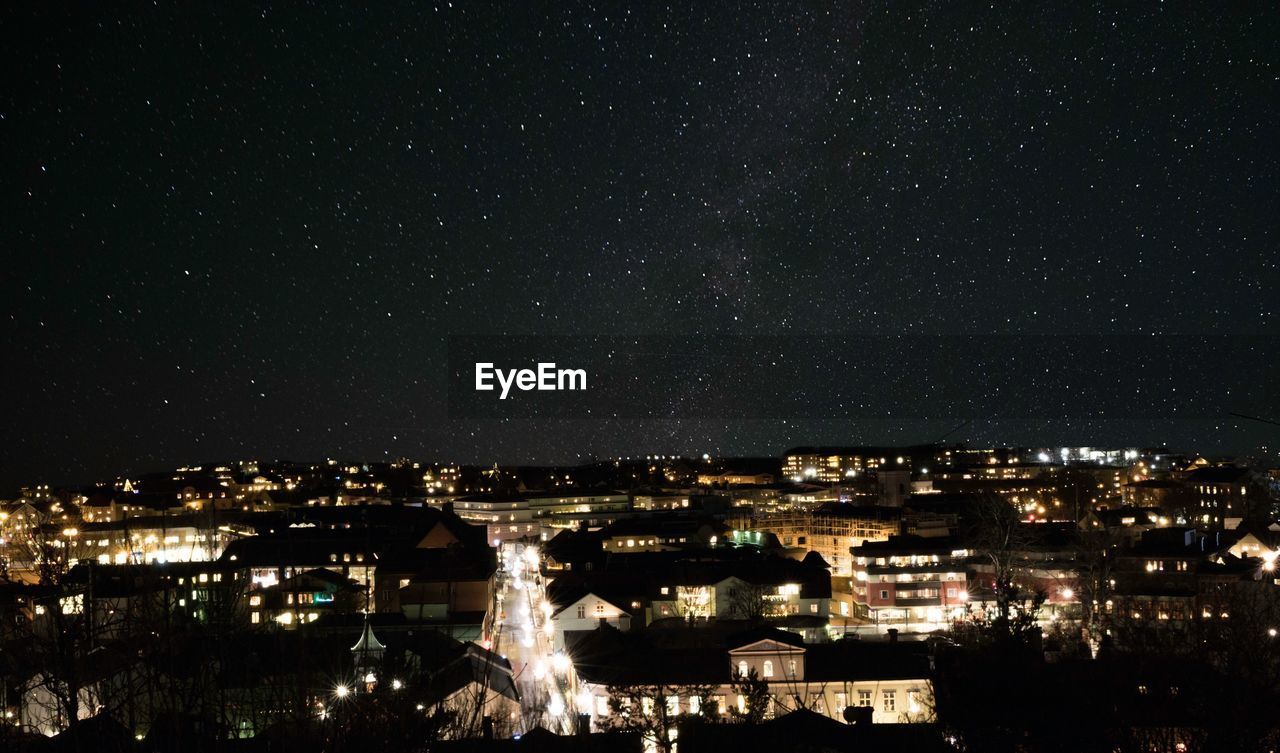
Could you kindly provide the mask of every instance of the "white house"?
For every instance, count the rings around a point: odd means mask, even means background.
[[[804,709],[844,722],[848,707],[870,707],[873,723],[914,723],[934,720],[929,661],[924,644],[885,642],[840,641],[821,644],[804,644],[796,634],[774,629],[758,629],[742,635],[725,649],[651,647],[643,652],[624,646],[611,653],[576,657],[580,689],[575,702],[579,713],[590,713],[597,725],[614,712],[610,700],[611,689],[637,688],[662,693],[662,698],[644,699],[645,705],[664,703],[670,715],[705,712],[714,704],[716,714],[745,709],[747,701],[737,685],[750,675],[768,683],[770,701],[766,717]]]
[[[1269,527],[1266,532],[1261,535],[1252,531],[1246,533],[1235,542],[1227,551],[1237,557],[1245,557],[1260,558],[1273,567],[1276,560],[1278,551],[1272,542],[1276,537],[1276,533]]]
[[[566,644],[566,634],[571,638],[574,633],[589,633],[604,623],[622,631],[630,630],[631,616],[625,609],[593,593],[587,592],[565,604],[551,613],[550,619],[553,629],[553,645],[555,650],[562,650]]]

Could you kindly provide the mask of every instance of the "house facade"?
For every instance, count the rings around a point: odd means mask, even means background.
[[[551,614],[549,621],[553,628],[553,648],[557,651],[562,650],[576,635],[588,633],[605,624],[622,631],[631,630],[631,615],[623,608],[593,593],[586,593],[565,604]]]
[[[762,716],[770,718],[802,709],[845,723],[849,707],[869,708],[873,724],[924,723],[934,719],[928,659],[917,645],[841,641],[824,644],[805,644],[796,634],[767,628],[747,634],[720,650],[683,650],[649,651],[643,665],[622,656],[603,664],[593,657],[579,666],[578,713],[590,713],[595,728],[608,728],[610,715],[628,712],[638,695],[642,714],[663,703],[670,718],[685,713],[727,715],[747,712],[749,701],[743,681],[764,681],[768,690],[768,706]],[[647,697],[645,693],[661,693],[661,697]]]

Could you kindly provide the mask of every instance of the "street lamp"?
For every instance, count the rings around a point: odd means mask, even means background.
[[[338,685],[334,690],[334,694],[336,698],[342,699],[347,697],[351,690],[345,685]]]

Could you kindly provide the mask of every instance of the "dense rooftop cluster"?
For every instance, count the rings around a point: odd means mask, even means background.
[[[91,738],[98,750],[336,749],[369,742],[394,750],[460,750],[511,747],[703,750],[746,739],[789,750],[788,735],[804,735],[832,750],[1156,750],[1263,749],[1277,740],[1271,705],[1280,700],[1279,472],[1254,463],[1150,449],[914,447],[801,447],[776,458],[620,458],[578,467],[470,467],[397,461],[383,464],[242,461],[201,465],[72,488],[30,487],[0,506],[0,699],[5,743],[13,749],[79,750]]]

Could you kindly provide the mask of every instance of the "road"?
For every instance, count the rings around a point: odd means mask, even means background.
[[[565,655],[554,651],[554,637],[550,619],[551,607],[545,596],[545,582],[540,571],[540,553],[537,545],[507,542],[500,551],[503,564],[497,588],[497,615],[494,622],[494,650],[510,661],[521,696],[523,728],[526,732],[539,726],[561,734],[573,734],[575,725],[574,691],[576,684],[572,664]]]

